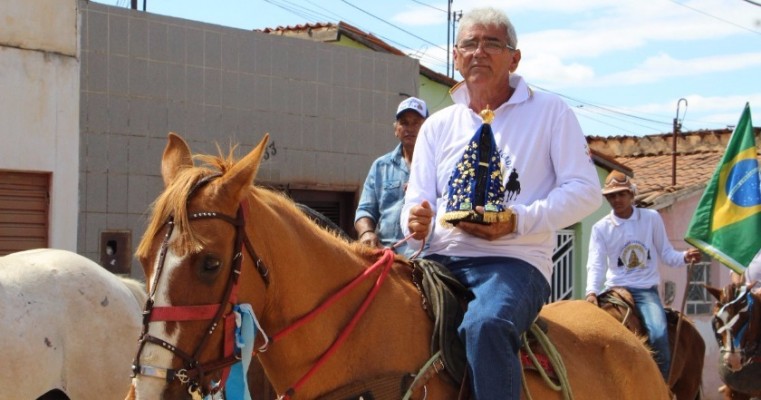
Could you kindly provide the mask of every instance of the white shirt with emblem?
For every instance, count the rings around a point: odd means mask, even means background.
[[[679,267],[687,265],[684,261],[685,252],[675,250],[668,239],[663,222],[657,211],[635,207],[632,215],[627,219],[616,217],[612,211],[593,226],[590,242],[587,266],[587,283],[586,294],[594,293],[599,294],[603,287],[608,288],[619,286],[642,289],[660,284],[659,264],[663,263],[671,267]]]

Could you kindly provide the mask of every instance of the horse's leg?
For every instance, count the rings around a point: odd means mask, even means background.
[[[686,358],[687,354],[682,352],[676,355],[672,361],[672,365],[673,373],[671,389],[678,399],[692,400],[696,400],[700,399],[700,391],[702,379],[702,362],[697,365],[693,365],[689,362],[694,362],[694,359],[690,360]],[[682,340],[679,348],[688,349],[689,344]],[[700,355],[702,358],[702,351]]]

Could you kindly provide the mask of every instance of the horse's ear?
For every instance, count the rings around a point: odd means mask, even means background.
[[[174,179],[182,168],[192,167],[193,163],[190,149],[187,143],[176,133],[170,132],[168,136],[168,142],[164,150],[162,158],[162,176],[166,188]]]
[[[722,290],[718,288],[716,288],[703,284],[703,285],[708,292],[718,301],[722,300],[721,299]]]
[[[261,141],[253,150],[239,161],[219,180],[218,187],[228,195],[235,199],[235,201],[242,199],[244,190],[252,184],[257,172],[269,138],[269,134],[265,134],[264,138]]]

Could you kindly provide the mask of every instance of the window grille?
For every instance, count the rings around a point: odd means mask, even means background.
[[[687,290],[688,290],[685,311],[687,315],[712,314],[713,299],[708,293],[704,286],[710,283],[710,262],[706,261],[702,261],[693,265],[691,269]]]
[[[552,286],[552,293],[549,302],[571,299],[573,295],[573,270],[574,252],[575,236],[573,230],[559,230],[556,235],[556,244],[553,255],[553,271],[551,284]]]

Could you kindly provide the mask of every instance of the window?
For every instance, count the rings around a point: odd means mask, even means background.
[[[690,274],[688,285],[688,290],[685,308],[686,315],[712,314],[713,299],[708,293],[704,286],[710,283],[710,262],[705,260],[693,265]]]

